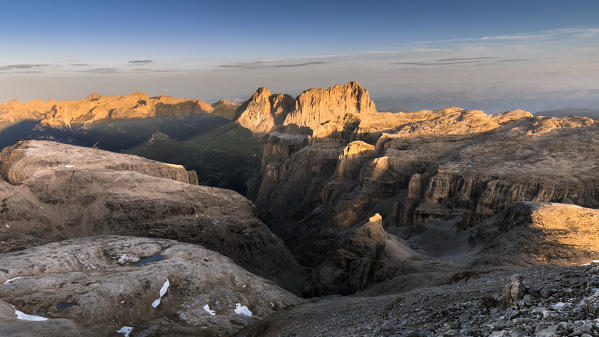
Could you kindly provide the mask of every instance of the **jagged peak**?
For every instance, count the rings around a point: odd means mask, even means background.
[[[104,96],[96,92],[89,94],[88,97],[85,99],[88,101],[94,101]]]
[[[337,84],[333,86],[331,86],[325,89],[326,88],[312,88],[304,90],[298,97],[298,98],[303,95],[309,93],[323,91],[330,91],[328,92],[342,90],[346,89],[350,89],[358,91],[363,91],[368,92],[367,90],[356,81],[350,81],[344,84]]]
[[[252,96],[251,100],[253,100],[261,97],[265,97],[267,98],[271,96],[272,94],[272,92],[268,89],[264,87],[259,87]]]
[[[148,100],[149,98],[149,97],[145,92],[137,91],[139,92],[134,92],[128,95],[129,97],[140,100]]]
[[[240,105],[239,103],[235,102],[225,99],[221,99],[211,104],[213,107],[222,106],[236,106]]]

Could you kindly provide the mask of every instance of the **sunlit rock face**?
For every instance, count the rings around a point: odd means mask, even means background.
[[[293,109],[294,100],[290,95],[276,94],[272,94],[267,88],[260,87],[253,95],[248,102],[241,107],[243,109],[237,121],[239,124],[255,133],[263,133],[271,131],[275,127],[281,125],[289,112]]]
[[[475,227],[519,201],[565,203],[594,208],[599,206],[597,161],[599,151],[596,120],[578,117],[554,118],[534,117],[526,111],[514,110],[495,115],[454,107],[438,110],[392,113],[376,112],[366,90],[353,81],[344,86],[308,90],[298,97],[295,110],[288,114],[283,125],[262,137],[263,150],[258,171],[250,182],[248,195],[255,201],[259,215],[275,233],[280,235],[301,263],[313,269],[311,293],[329,293],[344,280],[322,277],[325,264],[330,271],[328,260],[338,248],[335,243],[350,232],[356,230],[377,212],[382,216],[382,228],[391,237],[400,240],[427,258],[434,259],[452,254],[469,254],[476,251],[478,243],[468,239]],[[356,288],[361,288],[399,274],[422,271],[423,265],[411,257],[403,260],[402,268],[384,268],[384,273],[373,271],[370,279]],[[461,269],[476,263],[475,259],[454,261]],[[383,254],[375,259],[383,264]]]
[[[597,259],[599,251],[599,210],[570,204],[527,202],[517,202],[479,224],[472,237],[472,241],[485,246],[480,255],[480,263],[495,263],[499,260],[506,264],[530,265],[535,264],[576,264],[581,265]]]
[[[370,100],[369,93],[356,82],[350,82],[344,85],[339,85],[326,89],[310,89],[305,91],[296,98],[283,94],[272,94],[267,88],[259,88],[247,102],[240,107],[240,115],[236,122],[256,133],[267,133],[283,126],[310,129],[312,133],[324,136],[334,132],[349,120],[357,120],[354,115],[365,115],[377,112],[374,103]],[[329,125],[322,125],[325,121]]]
[[[101,120],[111,120],[145,118],[163,116],[182,116],[186,115],[212,112],[214,108],[209,104],[201,100],[186,98],[175,98],[167,96],[150,97],[141,91],[125,96],[105,96],[97,94],[92,94],[83,100],[63,101],[52,100],[48,101],[34,100],[23,103],[15,100],[5,103],[0,103],[0,114],[3,120],[14,122],[28,119],[41,121],[43,125],[51,127],[73,127],[83,125],[88,125]]]

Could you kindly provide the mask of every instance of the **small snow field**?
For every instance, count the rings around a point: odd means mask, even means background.
[[[26,314],[19,310],[15,309],[15,313],[17,317],[18,320],[33,321],[46,321],[49,319],[48,318],[40,316]]]
[[[165,295],[170,285],[170,283],[168,279],[167,279],[161,288],[159,294],[159,298],[153,301],[152,306],[155,308],[157,308],[161,302],[161,298]]]
[[[14,281],[25,278],[23,277],[14,277],[16,278],[12,278],[7,280],[3,283],[3,285],[7,285],[12,283]]]
[[[129,337],[129,336],[133,329],[133,327],[125,326],[122,327],[116,331],[116,333],[125,335],[123,336],[125,337]]]
[[[203,309],[211,315],[213,316],[217,314],[216,313],[213,309],[212,311],[207,303],[206,305],[203,306]]]
[[[252,317],[253,314],[252,313],[248,308],[247,306],[242,306],[241,303],[236,303],[236,307],[233,311],[237,314],[244,315],[250,317]]]

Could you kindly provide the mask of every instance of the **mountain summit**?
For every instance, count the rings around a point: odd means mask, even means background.
[[[301,127],[307,127],[314,130],[324,123],[342,118],[349,114],[356,114],[360,115],[376,113],[375,103],[370,99],[369,92],[358,83],[353,81],[343,85],[337,85],[328,89],[314,88],[306,90],[295,99],[285,94],[272,94],[268,89],[260,87],[242,107],[238,122],[241,125],[255,133],[266,133],[280,126],[295,125]]]

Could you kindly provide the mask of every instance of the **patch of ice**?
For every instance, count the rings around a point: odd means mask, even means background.
[[[167,279],[161,288],[160,293],[160,297],[164,296],[166,293],[170,285],[170,283],[168,279]]]
[[[250,317],[252,317],[252,313],[248,308],[247,306],[242,306],[241,303],[236,303],[236,307],[234,310],[234,312],[238,314],[243,315]]]
[[[66,167],[64,168],[73,168],[74,166],[70,164],[68,164],[64,166]]]
[[[14,277],[16,278],[12,278],[7,280],[2,284],[7,285],[11,283],[16,280],[25,278],[23,277]]]
[[[161,299],[166,293],[170,285],[170,283],[168,279],[167,279],[161,288],[159,293],[160,297],[154,301],[153,301],[152,305],[155,309],[161,302]]]
[[[125,326],[123,326],[117,331],[116,332],[125,336],[123,337],[129,337],[129,336],[133,329],[133,327]]]
[[[211,315],[213,316],[217,314],[216,313],[213,309],[212,311],[207,303],[206,305],[203,306],[203,309]]]
[[[44,321],[48,320],[48,318],[40,316],[33,315],[29,315],[24,313],[20,311],[15,309],[15,313],[17,317],[17,319],[21,320],[30,321]]]
[[[134,256],[130,256],[126,254],[122,254],[118,260],[117,261],[118,264],[124,264],[130,262],[135,262],[139,261],[139,258]]]

